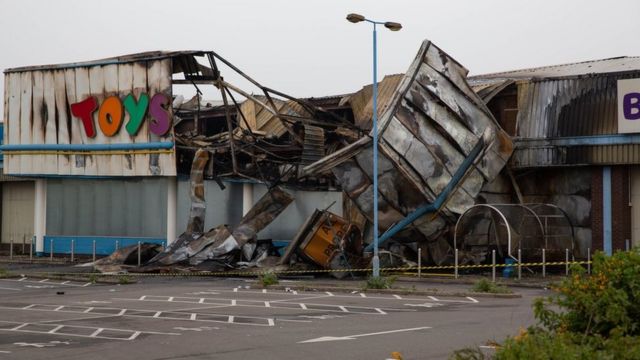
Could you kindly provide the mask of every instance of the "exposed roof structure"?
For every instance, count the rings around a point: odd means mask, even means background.
[[[555,65],[524,69],[510,71],[476,75],[472,76],[468,79],[472,84],[485,81],[489,79],[521,79],[544,78],[550,78],[576,76],[594,74],[635,71],[640,71],[640,57],[624,57],[619,57],[564,64]]]

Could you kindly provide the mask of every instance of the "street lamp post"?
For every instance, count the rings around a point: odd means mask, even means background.
[[[374,236],[374,254],[372,262],[373,270],[372,276],[375,278],[379,277],[380,273],[379,251],[378,247],[379,243],[378,214],[378,152],[377,103],[377,36],[376,25],[383,25],[391,31],[397,31],[402,28],[401,24],[393,22],[381,22],[368,19],[361,15],[352,13],[347,15],[346,19],[352,23],[356,23],[364,21],[373,24],[373,91],[372,125],[373,133],[373,217],[374,222],[373,226]]]

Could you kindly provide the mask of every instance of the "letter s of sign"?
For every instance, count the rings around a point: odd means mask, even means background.
[[[124,115],[122,103],[118,96],[110,96],[105,99],[100,107],[98,119],[99,126],[101,130],[106,136],[111,137],[115,135],[119,130],[122,124]]]
[[[76,117],[80,118],[83,124],[85,132],[88,137],[93,138],[97,135],[95,129],[93,122],[92,114],[97,109],[98,105],[96,98],[92,96],[82,101],[77,103],[71,104],[71,113]]]
[[[150,121],[149,128],[152,133],[156,135],[161,136],[167,133],[171,126],[171,119],[169,111],[165,108],[170,104],[170,100],[168,96],[162,93],[156,93],[152,98],[150,102],[149,108],[149,112],[153,119]]]
[[[623,100],[623,108],[624,116],[626,120],[636,120],[640,119],[640,93],[632,92],[633,93],[628,93],[624,95]]]

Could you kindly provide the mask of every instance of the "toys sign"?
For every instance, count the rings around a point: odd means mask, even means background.
[[[618,118],[618,133],[640,133],[640,79],[626,79],[624,80],[618,80],[617,84]]]
[[[97,135],[93,118],[93,113],[98,109],[98,125],[103,134],[108,137],[113,137],[119,132],[124,120],[124,112],[129,113],[129,119],[125,127],[126,131],[133,137],[137,134],[148,112],[151,117],[149,127],[150,133],[160,136],[164,135],[171,129],[171,116],[167,108],[171,103],[169,97],[162,93],[157,93],[150,99],[146,93],[141,93],[136,101],[134,94],[129,94],[122,100],[117,96],[110,96],[106,98],[99,105],[95,96],[91,96],[82,101],[71,104],[71,113],[81,120],[87,137],[93,138]]]

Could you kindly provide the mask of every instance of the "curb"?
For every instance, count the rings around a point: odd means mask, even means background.
[[[402,276],[397,278],[397,281],[407,282],[428,283],[432,283],[452,285],[461,285],[459,284],[473,285],[480,278],[472,279],[466,279],[460,278],[456,279],[438,278],[422,278],[406,277]],[[524,283],[512,282],[496,281],[496,285],[502,285],[510,287],[528,288],[543,289],[548,288],[554,284],[554,281],[550,281],[545,283],[538,283],[522,282]]]

